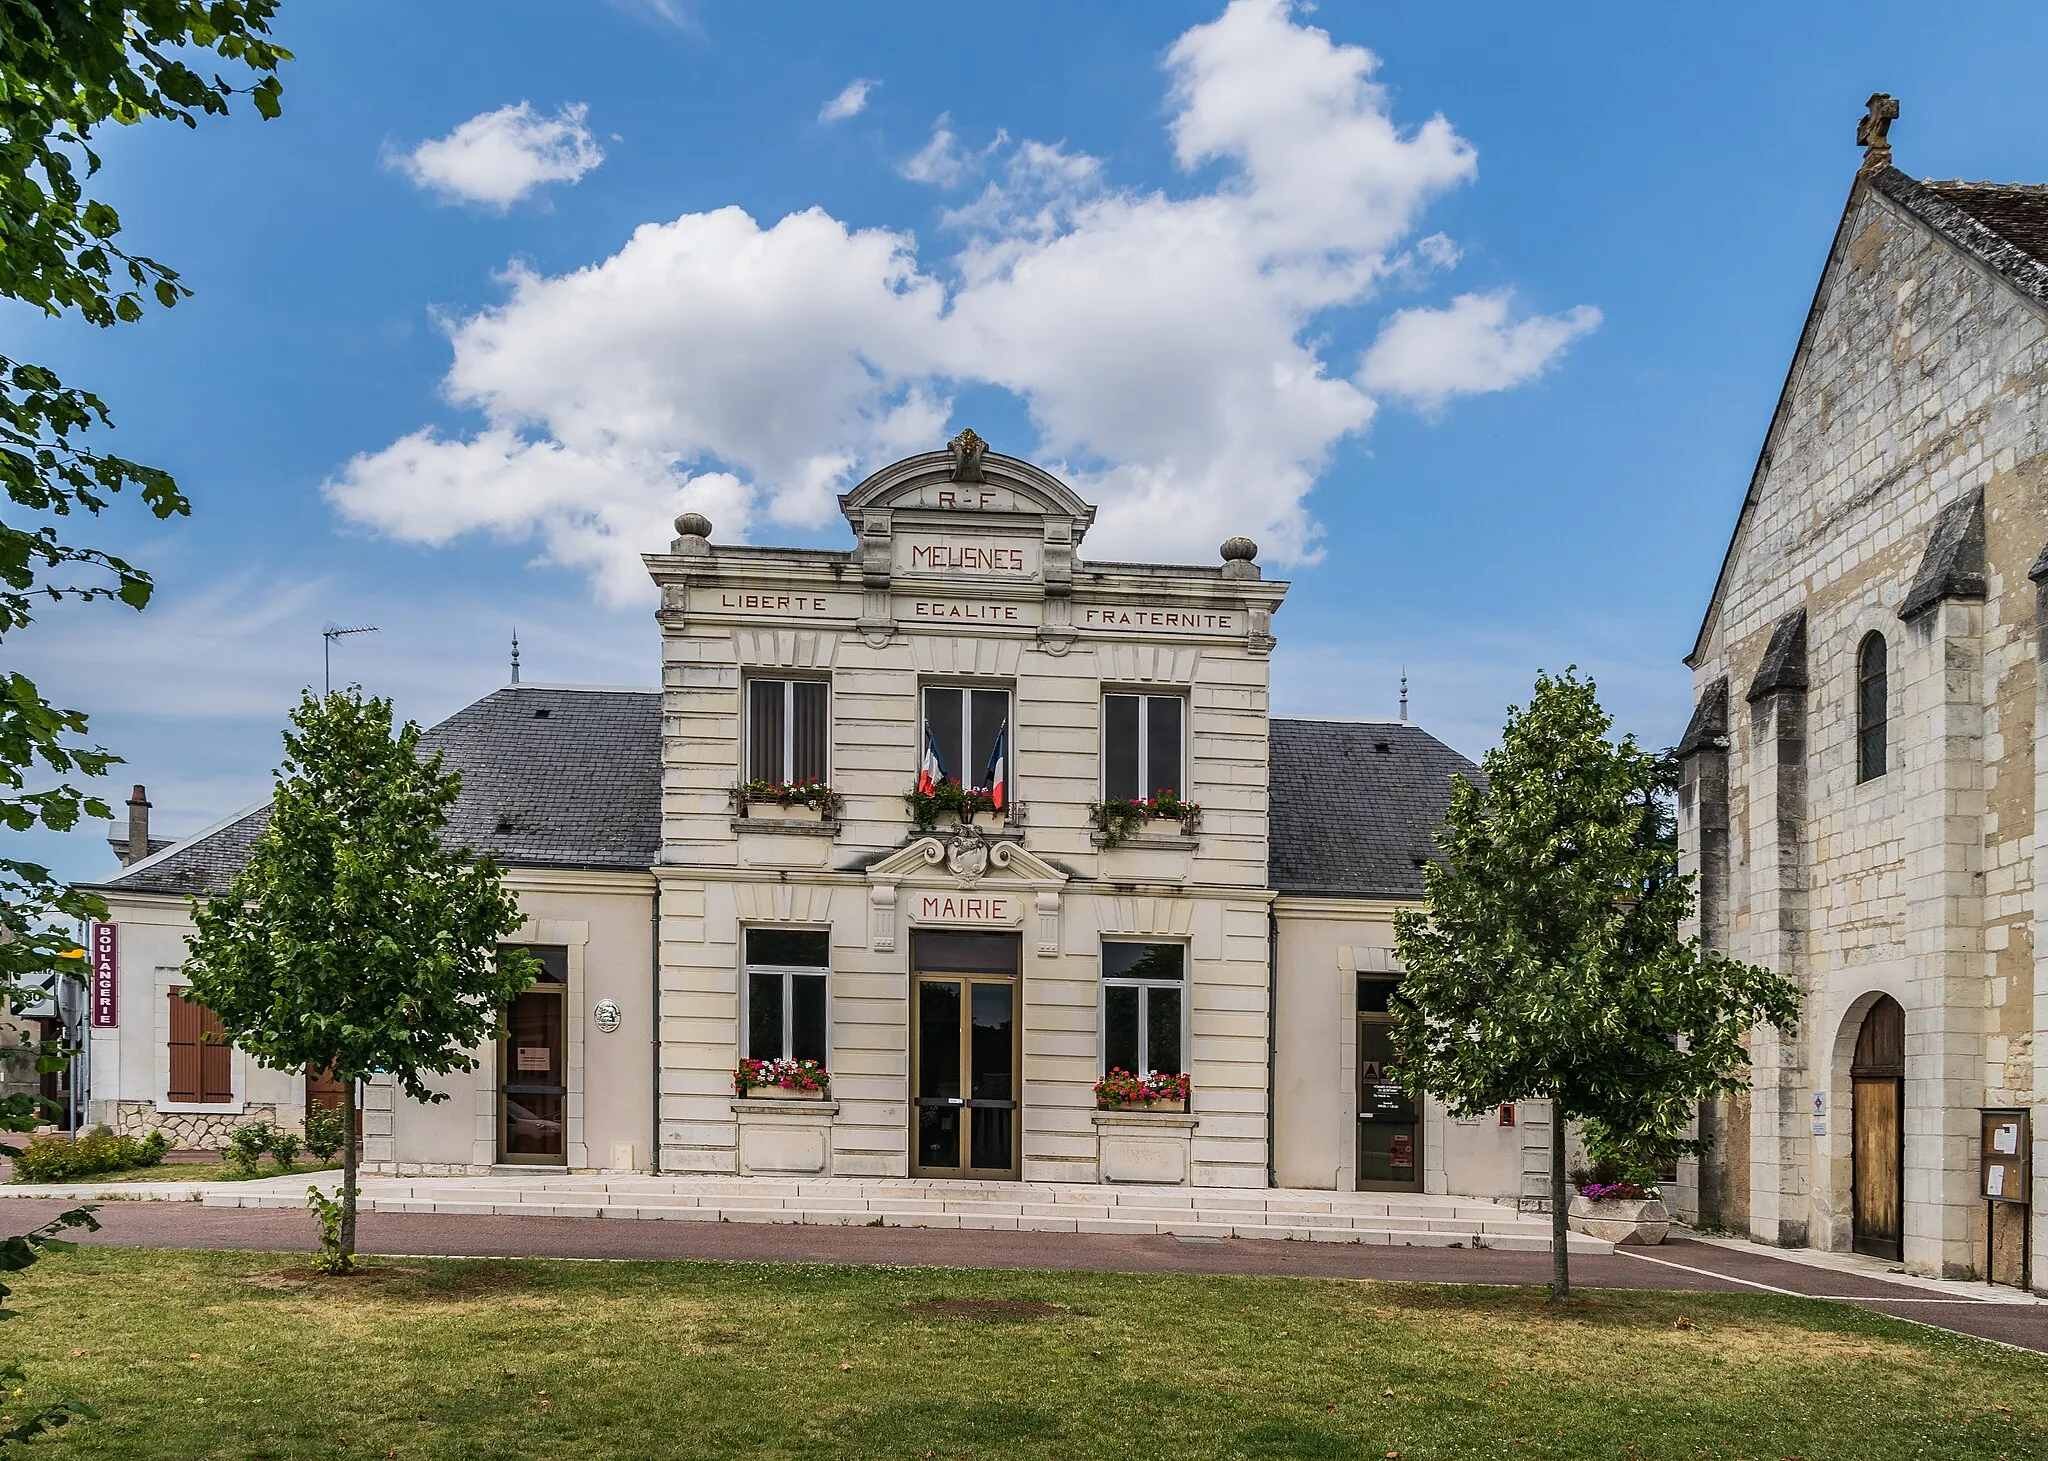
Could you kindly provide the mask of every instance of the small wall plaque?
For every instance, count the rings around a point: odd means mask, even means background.
[[[592,1011],[593,1021],[600,1032],[608,1034],[618,1032],[623,1022],[622,1012],[618,1003],[611,999],[604,999],[597,1002]]]

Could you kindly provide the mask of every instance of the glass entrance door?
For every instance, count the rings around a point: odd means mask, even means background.
[[[1390,1023],[1385,1017],[1360,1016],[1358,1032],[1359,1100],[1358,1104],[1357,1187],[1361,1190],[1421,1191],[1422,1187],[1422,1128],[1414,1100],[1385,1073],[1393,1055]]]
[[[513,1000],[506,1017],[507,1037],[500,1045],[499,1162],[518,1165],[563,1165],[566,1161],[566,950],[549,948],[529,948],[543,966],[539,980]]]
[[[948,935],[917,939],[913,946],[918,969],[912,981],[912,1172],[914,1176],[1015,1180],[1019,1173],[1019,1055],[1018,986],[1014,973],[990,972],[991,966],[1015,968],[1016,939],[1006,936],[994,947],[981,946],[983,937]],[[974,972],[926,971],[925,964],[977,965]]]

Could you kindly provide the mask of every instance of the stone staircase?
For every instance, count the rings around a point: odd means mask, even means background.
[[[364,1178],[361,1203],[370,1212],[942,1228],[1308,1241],[1540,1251],[1550,1244],[1549,1219],[1479,1199],[1423,1195],[1034,1183],[961,1183],[903,1179],[795,1179],[533,1174],[496,1174],[480,1177]],[[298,1207],[304,1204],[305,1178],[211,1185],[184,1196],[214,1207]],[[1612,1245],[1574,1233],[1572,1251],[1608,1252]],[[130,1185],[120,1195],[141,1195]]]

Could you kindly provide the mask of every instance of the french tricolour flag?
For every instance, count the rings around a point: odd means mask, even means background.
[[[930,796],[944,780],[944,773],[937,746],[929,726],[926,725],[923,751],[918,780],[919,792]]]
[[[1003,808],[1006,797],[1006,747],[1007,725],[1006,720],[998,731],[984,775],[984,786],[991,796],[993,808],[999,811]]]

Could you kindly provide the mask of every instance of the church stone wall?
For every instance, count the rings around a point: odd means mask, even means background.
[[[1729,860],[1709,944],[1780,969],[1806,990],[1805,1014],[1795,1039],[1760,1030],[1746,1131],[1728,1132],[1701,1183],[1722,1205],[1705,1215],[1771,1241],[1849,1246],[1849,1061],[1857,1021],[1879,991],[1907,1009],[1906,1263],[1920,1272],[1981,1271],[1983,1210],[1975,1195],[1976,1106],[2034,1101],[2039,1040],[2035,959],[2038,658],[2034,585],[2026,578],[2048,528],[2048,314],[1874,188],[1859,184],[1829,262],[1815,321],[1795,366],[1702,647],[1692,660],[1699,695],[1724,676],[1729,683],[1727,805]],[[1898,616],[1940,510],[1978,489],[1985,495],[1986,598],[1951,597],[1905,623]],[[1886,775],[1856,782],[1856,651],[1873,630],[1889,646],[1890,756]],[[1806,689],[1746,700],[1776,626],[1801,607],[1806,611]],[[1682,814],[1686,867],[1700,872],[1703,805],[1691,797]],[[1771,772],[1789,748],[1803,759],[1798,805],[1781,804],[1788,782]]]

